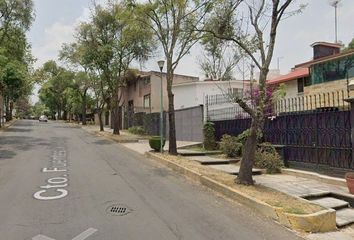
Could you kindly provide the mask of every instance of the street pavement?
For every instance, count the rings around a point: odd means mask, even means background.
[[[74,128],[64,123],[56,122],[40,123],[36,121],[21,120],[6,131],[0,133],[0,240],[110,240],[145,239],[149,240],[178,239],[196,240],[201,239],[229,239],[246,240],[271,239],[292,240],[301,239],[293,233],[272,221],[261,216],[237,203],[229,201],[199,185],[184,178],[151,160],[113,142],[94,136],[79,128]]]

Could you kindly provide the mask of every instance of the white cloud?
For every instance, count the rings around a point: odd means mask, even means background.
[[[70,25],[66,25],[60,22],[56,22],[48,28],[45,29],[44,34],[44,38],[43,43],[39,45],[35,45],[33,48],[33,52],[35,56],[38,60],[36,63],[36,67],[41,66],[45,62],[52,59],[57,59],[58,53],[63,43],[70,42],[74,40],[73,35],[75,27],[75,24]]]

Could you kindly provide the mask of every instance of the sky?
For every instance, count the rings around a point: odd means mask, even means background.
[[[311,60],[312,54],[311,44],[317,41],[323,41],[334,42],[335,37],[334,32],[334,9],[330,4],[331,0],[297,0],[295,7],[302,3],[308,4],[302,13],[283,20],[279,26],[276,44],[271,68],[277,69],[278,60],[281,73],[286,74],[296,64]],[[34,67],[39,67],[45,62],[52,59],[56,60],[60,49],[63,43],[68,43],[74,41],[73,33],[79,22],[88,19],[92,0],[34,0],[36,18],[28,34],[29,41],[32,46],[32,52],[37,60]],[[354,0],[342,0],[338,9],[338,39],[346,45],[354,36],[353,16],[354,8]],[[192,50],[190,54],[182,59],[175,73],[204,77],[199,67],[197,58],[201,56],[201,48],[197,46]],[[157,61],[163,57],[159,52],[145,64],[144,70],[158,70]],[[35,92],[31,99],[34,104],[38,99]],[[96,0],[96,2],[104,2],[105,0]]]

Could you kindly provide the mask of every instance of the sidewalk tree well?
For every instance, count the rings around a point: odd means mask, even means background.
[[[168,112],[169,126],[169,153],[173,155],[177,154],[175,123],[174,96],[172,91],[173,77],[175,71],[181,59],[190,52],[191,48],[200,40],[201,33],[194,31],[193,26],[200,26],[202,23],[206,15],[211,9],[214,1],[180,0],[175,1],[167,0],[149,0],[147,3],[139,4],[134,1],[130,1],[137,14],[140,18],[138,19],[141,25],[152,30],[163,52],[167,65],[166,71],[167,77]]]
[[[105,105],[109,106],[113,117],[112,125],[114,134],[119,134],[119,130],[120,108],[124,102],[124,89],[126,86],[126,74],[131,64],[134,60],[141,61],[147,60],[152,50],[153,44],[151,30],[145,27],[134,20],[136,16],[129,5],[124,2],[114,1],[110,1],[105,5],[95,5],[92,14],[90,22],[81,24],[79,31],[79,43],[84,45],[87,51],[85,55],[85,61],[89,63],[91,70],[100,78],[100,95],[106,102],[100,105],[99,115],[102,114],[102,107]]]
[[[253,106],[235,94],[231,99],[245,110],[250,116],[252,120],[251,123],[250,134],[246,142],[243,153],[240,169],[240,173],[235,181],[237,183],[247,185],[253,185],[252,170],[257,144],[257,132],[263,128],[266,96],[266,81],[273,55],[274,48],[276,43],[277,30],[282,20],[300,12],[304,7],[304,5],[297,6],[293,6],[295,0],[275,0],[271,1],[265,0],[255,1],[230,0],[223,1],[214,8],[212,14],[208,17],[206,25],[203,29],[195,29],[202,32],[212,34],[215,38],[224,40],[233,44],[251,59],[254,66],[259,69],[260,73],[258,81],[259,83],[259,94]]]

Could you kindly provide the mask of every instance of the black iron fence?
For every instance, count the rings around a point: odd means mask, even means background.
[[[344,100],[350,97],[349,92],[345,90],[311,95],[306,95],[290,98],[285,98],[275,101],[270,101],[266,103],[265,114],[268,117],[300,112],[337,111],[341,110],[341,111],[349,109],[349,104]],[[225,95],[216,95],[212,96],[207,96],[206,99],[207,118],[209,121],[232,120],[230,119],[250,118],[249,114],[244,111],[238,104],[232,102],[230,98]],[[251,100],[245,100],[252,109],[254,105]]]
[[[341,91],[337,92],[308,96],[304,96],[292,99],[284,99],[273,105],[274,107],[265,121],[263,132],[265,141],[284,146],[284,157],[286,161],[304,164],[308,164],[312,166],[323,166],[344,169],[354,169],[354,163],[352,159],[351,122],[350,105],[345,100],[348,96],[347,91]],[[233,115],[234,119],[222,120],[214,120],[217,140],[221,138],[223,134],[238,135],[250,127],[251,119],[243,115],[239,118],[237,114],[231,113],[228,115],[223,112],[223,116],[229,116]]]

